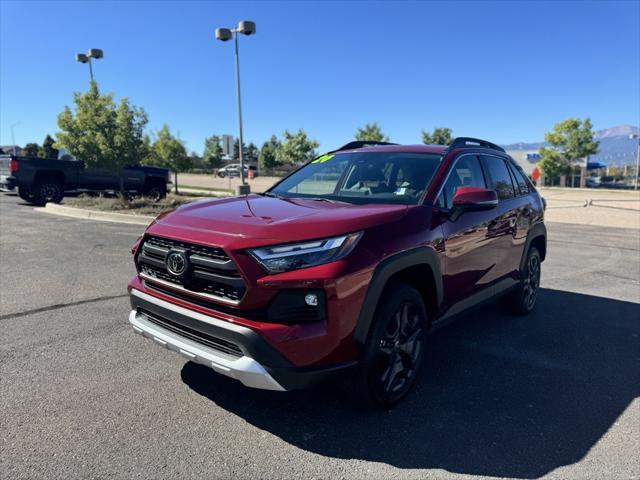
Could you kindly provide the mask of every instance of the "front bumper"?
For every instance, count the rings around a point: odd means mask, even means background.
[[[129,320],[135,332],[153,340],[168,349],[179,353],[192,361],[209,367],[219,373],[238,380],[246,386],[255,388],[280,391],[304,388],[347,374],[355,367],[355,362],[320,369],[298,368],[294,366],[252,329],[188,309],[160,299],[136,289],[130,289],[132,310],[129,315]]]

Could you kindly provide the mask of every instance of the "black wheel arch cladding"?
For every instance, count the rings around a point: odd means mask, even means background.
[[[433,282],[438,309],[443,300],[442,270],[438,253],[432,247],[420,247],[396,254],[383,260],[376,268],[372,276],[357,322],[353,337],[356,344],[365,345],[372,324],[375,312],[383,292],[389,281],[393,276],[407,269],[422,265],[428,266],[431,270],[433,277]]]

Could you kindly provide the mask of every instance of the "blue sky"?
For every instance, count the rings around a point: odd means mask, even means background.
[[[202,151],[204,138],[213,133],[237,134],[233,44],[214,41],[214,27],[233,26],[242,18],[257,22],[257,36],[240,38],[245,138],[260,144],[272,134],[303,127],[326,150],[351,140],[358,126],[376,120],[394,142],[419,143],[421,130],[441,126],[452,127],[454,134],[486,138],[499,143],[540,140],[556,121],[572,116],[591,117],[596,129],[640,122],[640,1],[507,2],[203,2],[144,1],[96,2],[0,1],[0,144],[11,143],[10,124],[21,122],[15,128],[16,143],[41,142],[45,134],[57,132],[56,117],[65,105],[71,105],[72,92],[88,88],[88,66],[74,62],[74,54],[92,47],[104,49],[105,58],[94,65],[100,87],[147,109],[151,132],[166,123],[184,139],[189,150]]]

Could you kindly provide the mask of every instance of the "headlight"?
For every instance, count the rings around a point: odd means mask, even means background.
[[[249,250],[250,254],[270,273],[277,273],[324,264],[343,258],[351,252],[361,237],[363,232],[358,232],[326,239],[307,241],[298,243],[265,247]]]

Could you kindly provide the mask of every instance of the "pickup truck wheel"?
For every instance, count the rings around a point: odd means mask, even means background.
[[[30,189],[26,187],[18,187],[18,196],[23,200],[30,203],[34,201],[34,196]]]
[[[427,314],[421,295],[413,288],[403,284],[397,284],[386,290],[385,295],[377,309],[369,339],[364,347],[354,385],[355,393],[358,401],[370,406],[391,407],[405,397],[415,382],[422,360],[426,346]]]
[[[143,190],[143,195],[151,199],[156,202],[166,197],[167,192],[166,190],[166,186],[162,185],[151,185]]]
[[[531,312],[536,305],[537,295],[539,287],[541,274],[541,258],[539,252],[535,247],[531,247],[528,253],[524,268],[521,274],[520,282],[516,289],[510,294],[510,300],[516,314],[525,315]]]
[[[55,180],[46,180],[38,184],[35,189],[34,196],[35,203],[43,207],[47,202],[58,203],[63,199],[63,193],[62,184]]]

